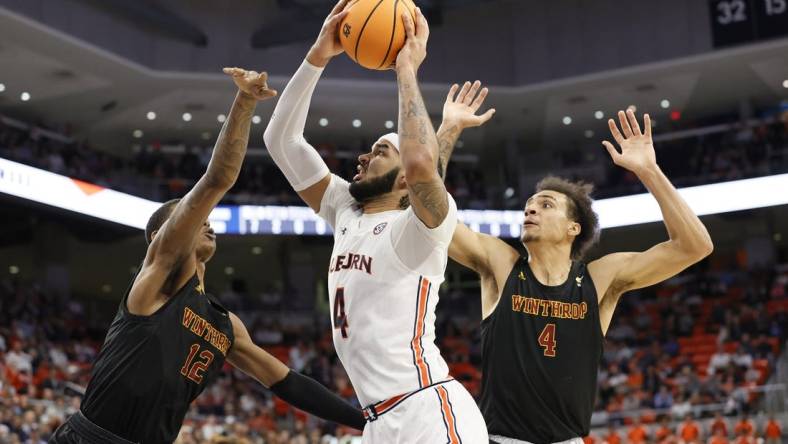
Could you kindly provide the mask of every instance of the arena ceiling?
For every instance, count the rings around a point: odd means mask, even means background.
[[[154,70],[0,7],[0,81],[6,88],[0,95],[0,111],[49,123],[68,123],[73,134],[111,150],[128,150],[132,142],[179,141],[204,144],[215,138],[220,126],[216,116],[228,110],[234,90],[231,82],[221,74],[181,72]],[[482,130],[468,131],[463,137],[470,150],[480,150],[513,137],[537,144],[549,140],[552,144],[596,142],[605,133],[605,121],[595,119],[594,112],[601,109],[605,116],[632,104],[664,123],[670,110],[680,110],[686,118],[696,119],[725,110],[737,111],[745,100],[754,105],[773,105],[788,98],[788,91],[782,84],[788,77],[788,38],[678,59],[517,87],[492,85],[488,105],[497,108],[495,119]],[[385,131],[384,121],[396,119],[396,86],[391,75],[385,80],[338,79],[327,73],[314,96],[306,134],[316,140],[356,141],[361,137],[373,138]],[[422,88],[431,114],[438,119],[449,83],[425,83]],[[275,104],[268,101],[257,108],[261,123],[253,127],[252,145],[262,146],[262,132]],[[325,9],[322,0],[302,0],[286,8],[266,1],[262,6],[280,8],[281,12]],[[275,75],[269,83],[281,92],[288,78]],[[357,118],[363,121],[361,128],[353,128],[350,123]],[[161,1],[175,9],[182,1]],[[132,138],[133,130],[143,131],[141,140]],[[29,101],[19,100],[22,91],[32,95]],[[317,123],[322,116],[330,121],[325,128]],[[145,118],[149,110],[157,114],[155,121]],[[670,100],[670,108],[660,108],[662,99]],[[183,121],[183,113],[191,113],[191,122]],[[570,125],[563,124],[565,115],[573,118]],[[586,139],[589,130],[594,135]]]

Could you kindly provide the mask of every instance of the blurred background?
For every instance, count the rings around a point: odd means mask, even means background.
[[[773,425],[786,426],[788,267],[788,0],[664,0],[657,2],[625,2],[609,0],[419,0],[432,27],[428,55],[419,75],[427,106],[437,128],[445,95],[451,84],[478,79],[491,89],[485,106],[498,109],[490,123],[462,134],[446,182],[472,228],[498,235],[517,246],[522,206],[540,177],[549,174],[594,182],[604,231],[589,260],[611,251],[642,250],[667,237],[649,196],[616,199],[646,193],[635,176],[613,165],[600,142],[608,137],[606,119],[627,107],[653,116],[657,161],[676,186],[694,191],[690,204],[701,213],[716,245],[713,255],[670,281],[623,296],[607,335],[589,443],[704,442],[720,427],[729,442],[786,442]],[[307,52],[333,0],[58,0],[0,0],[0,443],[41,443],[78,406],[94,359],[119,302],[146,251],[141,227],[158,203],[185,194],[203,172],[236,89],[220,70],[227,65],[269,71],[269,85],[281,91]],[[268,156],[262,136],[276,101],[261,103],[253,122],[249,153],[239,180],[212,217],[220,246],[207,271],[207,289],[245,321],[255,341],[297,370],[306,373],[354,403],[358,402],[332,346],[325,272],[333,243],[329,232],[300,201]],[[382,134],[396,128],[397,98],[394,73],[363,70],[341,54],[327,67],[313,98],[305,134],[336,174],[351,178],[360,155]],[[194,402],[178,442],[323,443],[354,442],[353,432],[312,418],[271,396],[266,389],[228,366],[223,376]],[[438,341],[454,376],[478,396],[480,302],[477,276],[450,261],[438,308]]]

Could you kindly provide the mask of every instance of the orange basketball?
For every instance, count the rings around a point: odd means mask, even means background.
[[[412,0],[353,0],[348,4],[349,12],[339,25],[338,29],[340,40],[347,55],[356,62],[366,68],[380,70],[386,69],[395,62],[397,56],[404,43],[406,35],[401,15],[403,10],[407,9],[415,20],[415,5]]]

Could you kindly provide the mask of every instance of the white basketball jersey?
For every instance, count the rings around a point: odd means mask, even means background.
[[[328,272],[328,289],[332,313],[333,338],[336,351],[346,370],[362,405],[368,405],[448,379],[448,368],[434,342],[435,308],[438,302],[438,289],[444,279],[448,247],[457,222],[456,205],[449,195],[449,213],[441,226],[431,229],[424,226],[411,209],[364,215],[348,192],[348,183],[334,175],[321,203],[320,215],[333,227],[335,241]]]

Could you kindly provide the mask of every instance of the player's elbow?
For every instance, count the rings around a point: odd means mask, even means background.
[[[209,169],[204,175],[202,179],[204,181],[205,187],[209,190],[213,190],[219,192],[225,192],[233,186],[238,176],[237,174],[231,174],[223,172],[214,172]]]
[[[277,144],[278,141],[276,135],[277,135],[277,131],[273,122],[269,122],[269,124],[266,129],[263,136],[265,146],[269,149]]]
[[[405,178],[408,183],[417,183],[432,180],[437,174],[437,170],[435,162],[431,155],[426,153],[409,156],[407,159],[403,158],[403,166]]]

